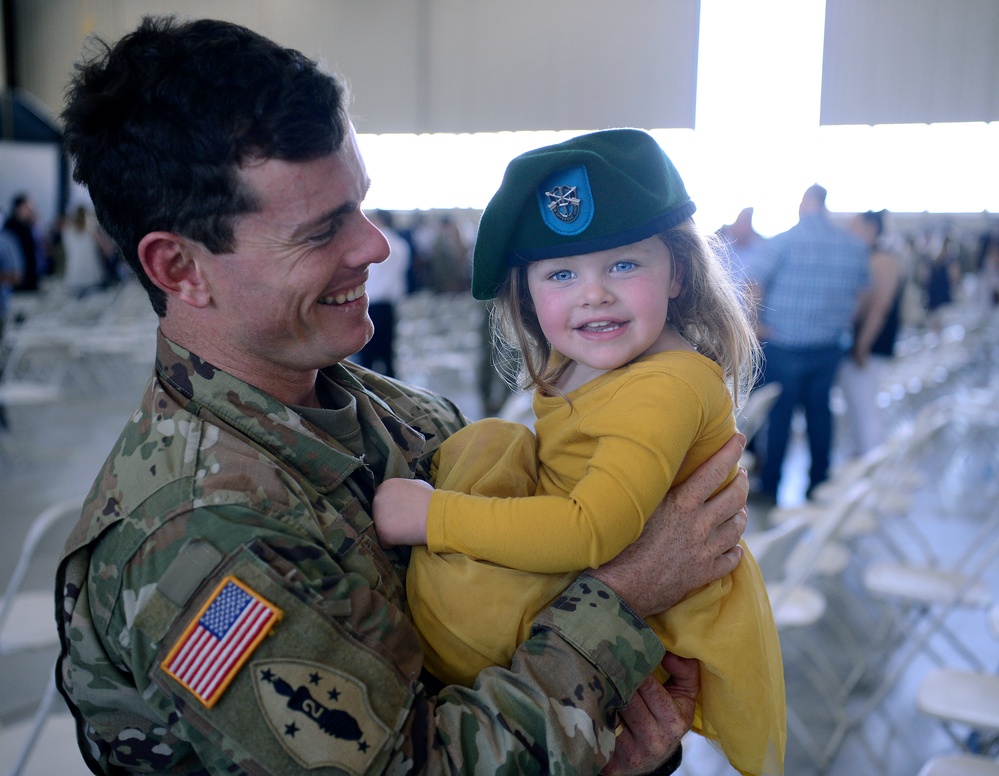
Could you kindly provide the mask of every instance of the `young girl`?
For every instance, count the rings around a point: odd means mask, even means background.
[[[387,480],[373,502],[376,528],[383,543],[428,545],[414,548],[407,584],[412,615],[424,642],[427,668],[444,682],[471,685],[479,671],[494,665],[507,666],[517,645],[528,636],[534,616],[581,571],[608,561],[639,536],[648,518],[674,482],[681,482],[735,433],[733,402],[755,369],[758,347],[731,281],[690,218],[694,207],[675,168],[650,135],[623,128],[593,133],[522,155],[511,162],[501,185],[482,215],[474,253],[473,296],[496,301],[503,337],[522,355],[524,383],[535,388],[536,438],[526,426],[489,418],[470,425],[445,442],[436,459],[435,489],[414,480]],[[703,588],[650,622],[669,651],[701,661],[701,691],[694,729],[720,744],[733,766],[745,774],[782,773],[785,738],[784,684],[779,644],[764,583],[748,551],[734,573]]]

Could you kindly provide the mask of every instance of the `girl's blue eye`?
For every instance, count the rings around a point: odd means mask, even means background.
[[[617,272],[625,272],[635,268],[636,264],[635,262],[626,260],[622,260],[615,263],[612,268],[612,271]]]
[[[550,275],[550,278],[558,282],[562,282],[567,281],[572,278],[573,274],[570,270],[561,270],[555,272]]]

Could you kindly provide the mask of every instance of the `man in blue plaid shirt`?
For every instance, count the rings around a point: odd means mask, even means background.
[[[827,190],[816,184],[806,189],[799,208],[799,223],[765,243],[747,272],[758,307],[759,338],[764,345],[766,381],[782,384],[783,389],[769,416],[765,454],[760,475],[760,489],[764,497],[776,503],[783,462],[788,444],[792,415],[797,406],[805,412],[811,460],[810,464],[808,494],[827,477],[833,432],[829,396],[840,359],[849,346],[849,331],[858,300],[869,284],[868,251],[865,245],[844,229],[832,224],[825,203]]]

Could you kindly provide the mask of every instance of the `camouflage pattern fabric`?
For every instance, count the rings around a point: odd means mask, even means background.
[[[321,374],[354,396],[364,430],[364,456],[358,457],[287,407],[160,336],[154,378],[97,478],[60,563],[55,596],[62,649],[56,678],[76,719],[81,750],[94,772],[197,774],[597,773],[613,752],[615,715],[664,654],[657,638],[611,591],[583,575],[541,617],[509,669],[487,669],[472,688],[448,687],[433,695],[422,683],[420,646],[406,613],[403,583],[409,550],[384,551],[378,546],[369,511],[375,482],[382,476],[426,476],[439,442],[467,422],[455,407],[442,398],[345,363]]]

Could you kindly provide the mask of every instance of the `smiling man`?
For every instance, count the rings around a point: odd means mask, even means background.
[[[138,241],[138,258],[147,277],[177,300],[161,323],[162,334],[176,342],[199,342],[198,356],[287,404],[318,408],[316,370],[337,363],[360,350],[373,333],[364,287],[369,265],[386,260],[389,249],[383,234],[362,214],[361,205],[370,184],[351,128],[347,125],[338,151],[311,161],[251,160],[237,171],[237,184],[252,195],[254,210],[235,220],[233,250],[215,254],[199,243],[170,232],[152,231]]]
[[[709,500],[741,453],[735,440],[665,502],[642,539],[608,564],[584,574],[540,617],[511,669],[485,670],[474,688],[426,687],[418,638],[407,616],[403,583],[409,552],[379,547],[370,516],[374,488],[387,477],[427,478],[434,451],[466,421],[450,401],[346,362],[373,334],[364,286],[370,266],[387,258],[389,245],[361,210],[369,184],[338,81],[302,56],[237,25],[207,20],[146,19],[139,28],[78,67],[63,117],[76,180],[88,186],[99,218],[146,289],[160,322],[155,369],[143,399],[99,473],[59,566],[56,594],[60,637],[59,686],[77,721],[80,750],[95,773],[368,773],[672,772],[679,760],[678,740],[690,726],[698,686],[696,664],[668,656],[633,611],[661,611],[681,600],[688,591],[730,572],[740,560],[737,542],[746,525],[744,476]],[[661,659],[674,676],[666,688],[648,677]]]

